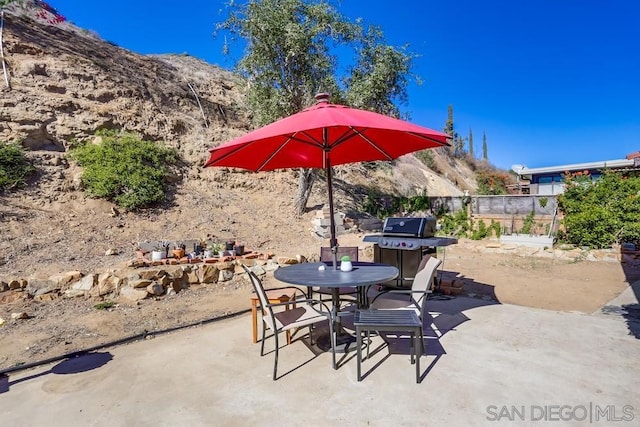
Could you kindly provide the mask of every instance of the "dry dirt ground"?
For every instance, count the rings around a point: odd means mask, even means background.
[[[238,281],[224,284],[193,287],[171,296],[145,300],[135,306],[119,305],[107,310],[94,309],[95,301],[75,299],[52,303],[22,302],[0,306],[0,316],[7,321],[0,329],[0,370],[21,364],[31,363],[100,345],[131,336],[199,322],[229,313],[249,309],[250,284]],[[629,284],[640,279],[640,266],[619,263],[578,261],[574,262],[482,252],[477,242],[461,241],[459,245],[451,246],[440,257],[444,256],[443,276],[461,278],[465,285],[465,294],[479,298],[493,299],[499,302],[553,310],[592,313],[622,292]],[[340,237],[340,244],[365,246],[361,234],[347,234]],[[23,311],[29,313],[30,319],[11,321],[11,313]],[[271,274],[264,280],[267,287],[277,285]],[[314,248],[300,248],[302,252],[308,253]],[[251,331],[247,330],[247,340],[251,339]],[[320,240],[316,241],[317,247],[324,243]]]

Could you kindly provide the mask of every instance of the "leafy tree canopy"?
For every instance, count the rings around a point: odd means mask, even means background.
[[[330,92],[332,102],[341,103],[398,117],[400,113],[396,103],[405,103],[407,99],[406,84],[413,56],[406,52],[406,48],[397,48],[384,44],[383,34],[380,28],[373,26],[365,27],[360,21],[352,22],[338,13],[331,3],[324,1],[280,0],[249,0],[241,4],[229,2],[227,19],[217,25],[217,30],[229,32],[234,40],[241,39],[246,42],[245,55],[238,61],[237,68],[249,81],[249,101],[255,112],[255,125],[262,125],[297,112],[312,104],[315,95],[319,92]],[[339,59],[346,61],[339,70]]]
[[[231,34],[231,43],[242,40],[246,45],[245,53],[237,64],[238,71],[248,79],[248,103],[254,114],[254,125],[260,126],[295,113],[313,104],[314,96],[321,91],[331,93],[331,102],[344,104],[397,117],[402,116],[397,103],[405,103],[407,99],[406,87],[413,56],[403,49],[385,45],[381,29],[375,26],[364,26],[361,21],[352,22],[337,12],[331,2],[304,0],[248,0],[241,3],[230,2],[227,6],[228,18],[216,25],[217,31]],[[297,204],[298,214],[303,211],[313,183],[314,175],[310,170],[301,170]]]

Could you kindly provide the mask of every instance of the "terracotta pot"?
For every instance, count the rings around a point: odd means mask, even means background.
[[[172,253],[175,259],[180,259],[185,256],[185,250],[183,249],[175,249],[171,251],[173,252]]]

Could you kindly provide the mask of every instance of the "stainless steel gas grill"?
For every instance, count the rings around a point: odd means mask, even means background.
[[[382,234],[368,235],[363,238],[363,242],[374,242],[374,262],[392,265],[398,268],[400,272],[398,278],[390,282],[385,283],[386,286],[402,288],[410,287],[423,257],[428,254],[436,256],[437,248],[447,246],[458,242],[457,238],[447,237],[434,237],[436,230],[436,218],[430,217],[389,217],[384,221]]]

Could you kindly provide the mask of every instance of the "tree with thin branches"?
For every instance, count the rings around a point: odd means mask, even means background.
[[[406,102],[407,94],[406,90],[412,58],[405,48],[395,48],[384,43],[382,30],[374,26],[364,26],[360,21],[352,22],[337,12],[331,2],[296,0],[249,0],[242,4],[229,3],[226,10],[229,15],[216,26],[216,33],[225,33],[225,45],[222,52],[231,52],[230,44],[241,42],[245,44],[245,55],[237,62],[237,69],[248,81],[247,101],[253,112],[254,125],[258,127],[303,110],[314,102],[314,96],[320,92],[330,92],[332,101],[397,117],[401,115],[397,105]],[[310,169],[301,169],[296,204],[297,214],[304,212],[317,173]],[[339,62],[343,57],[351,65],[340,69]],[[340,59],[337,54],[338,45],[340,49]]]
[[[483,132],[483,158],[484,160],[488,160],[488,151],[486,134],[487,133]]]

